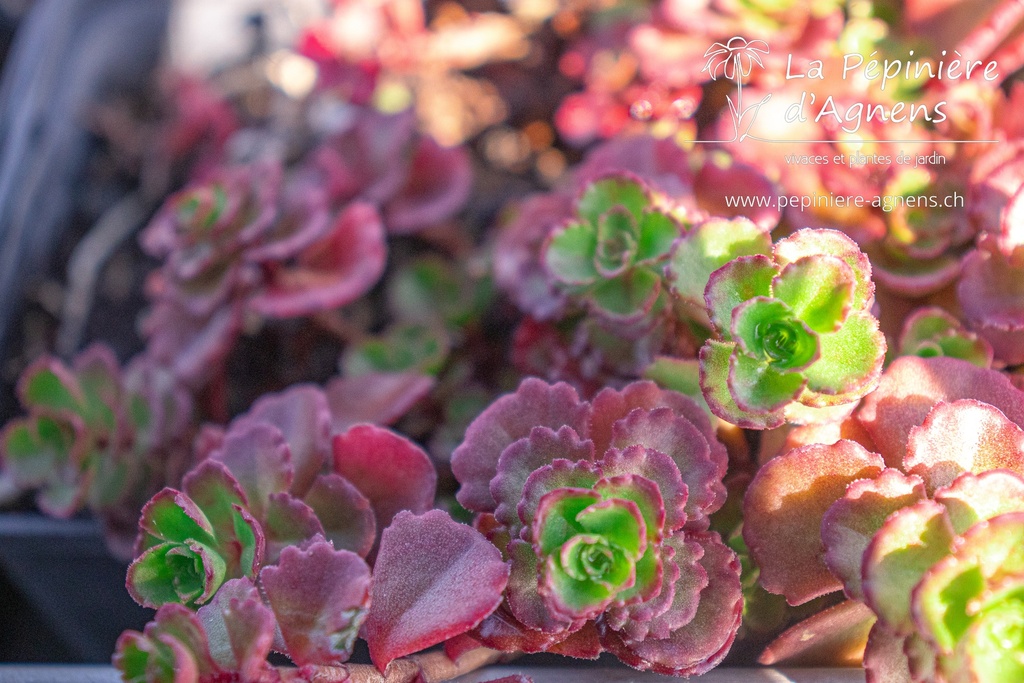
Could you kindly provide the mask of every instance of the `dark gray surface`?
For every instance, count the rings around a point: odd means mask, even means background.
[[[83,666],[25,665],[0,665],[0,683],[119,683],[121,679],[116,670],[109,666]]]
[[[518,673],[527,674],[536,683],[642,683],[660,681],[683,680],[653,674],[636,672],[625,668],[575,670],[571,667],[552,668],[502,666],[488,668],[457,679],[458,683],[478,683]],[[756,669],[717,669],[703,676],[689,679],[703,683],[863,683],[865,676],[860,669],[814,669],[792,670]],[[0,683],[113,683],[120,680],[115,669],[108,667],[0,666]]]
[[[457,679],[457,683],[479,683],[518,673],[530,676],[535,683],[641,683],[685,680],[656,674],[635,671],[626,667],[603,669],[582,669],[547,667],[516,667],[512,664],[499,667],[491,667]],[[864,683],[866,674],[860,669],[757,669],[720,668],[701,676],[688,679],[702,683]]]
[[[87,520],[53,520],[37,514],[0,513],[0,569],[30,605],[35,617],[43,622],[71,661],[101,663],[109,662],[118,636],[125,628],[141,629],[153,612],[134,603],[124,586],[127,565],[112,558],[107,551],[98,523]],[[0,661],[22,660],[18,653],[0,652]],[[54,661],[57,657],[42,659],[43,642],[32,656],[33,660]]]

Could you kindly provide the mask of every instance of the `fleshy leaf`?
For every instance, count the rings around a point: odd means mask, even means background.
[[[371,585],[370,569],[357,554],[344,550],[336,550],[327,542],[318,542],[304,549],[289,547],[282,552],[279,565],[264,568],[260,576],[267,598],[277,620],[290,658],[299,666],[338,664],[348,659],[369,605]]]
[[[203,677],[210,677],[222,671],[213,659],[206,644],[207,638],[200,621],[192,611],[180,605],[168,604],[158,610],[153,621],[146,625],[144,632],[126,631],[118,638],[113,663],[125,680],[131,683],[192,683]]]
[[[906,454],[909,435],[913,428],[922,424],[936,403],[940,401],[952,402],[961,399],[972,399],[990,404],[998,408],[1011,422],[1024,426],[1024,393],[1014,387],[1003,373],[993,370],[980,368],[962,360],[942,357],[930,358],[902,357],[896,359],[886,370],[877,389],[865,398],[857,417],[871,436],[890,467],[900,467]]]
[[[261,672],[267,665],[266,660],[274,641],[275,627],[274,613],[263,602],[254,584],[246,577],[226,582],[211,602],[200,609],[196,616],[200,621],[206,634],[212,656],[220,667],[240,674],[243,680],[256,680]]]
[[[704,437],[711,451],[712,460],[718,465],[720,474],[724,476],[729,458],[724,446],[716,437],[716,432],[707,414],[694,399],[675,391],[663,389],[652,381],[634,381],[620,390],[607,387],[603,389],[594,397],[592,413],[589,417],[588,435],[594,441],[596,453],[603,454],[612,443],[616,423],[631,414],[634,409],[654,410],[658,408],[670,408],[679,416],[689,420]]]
[[[731,333],[743,353],[760,362],[766,362],[776,369],[782,371],[802,370],[818,359],[818,336],[802,321],[794,317],[794,311],[781,300],[765,297],[755,297],[737,306],[732,313]]]
[[[514,617],[529,629],[549,634],[563,633],[579,624],[561,615],[553,613],[547,606],[538,591],[538,577],[540,573],[539,559],[531,543],[518,539],[513,539],[506,549],[511,563],[511,568],[506,595],[508,607]]]
[[[334,437],[334,470],[354,485],[370,502],[373,508],[378,530],[385,528],[400,510],[409,510],[415,513],[425,512],[432,507],[436,491],[437,473],[429,457],[419,446],[390,430],[372,425],[357,425]]]
[[[129,568],[127,578],[127,587],[133,598],[143,606],[156,608],[169,603],[177,603],[193,606],[205,603],[212,597],[226,578],[226,567],[224,559],[211,547],[190,539],[179,543],[165,542],[150,548],[135,559]]]
[[[349,550],[365,558],[372,548],[376,537],[377,524],[370,500],[350,482],[342,476],[336,474],[320,475],[315,481],[303,500],[314,512],[323,525],[323,532],[328,540],[332,542],[335,548]]]
[[[84,412],[83,399],[77,380],[70,370],[61,362],[51,358],[43,357],[31,365],[22,373],[18,383],[18,394],[22,405],[33,408],[51,416],[59,416],[78,415]]]
[[[332,430],[339,433],[358,423],[373,423],[386,426],[392,424],[404,415],[420,400],[430,392],[437,380],[433,377],[414,372],[383,373],[373,372],[354,377],[338,377],[328,383],[325,390],[330,408]]]
[[[641,482],[654,483],[642,478],[637,480],[625,479],[626,475],[622,478],[603,479],[594,486],[595,490],[604,499],[591,505],[575,516],[585,535],[599,536],[611,544],[623,549],[628,557],[635,561],[645,552],[647,543],[646,519],[637,503],[633,499],[625,497],[630,494],[627,489],[634,486],[639,489]],[[646,506],[660,501],[642,501]],[[656,493],[656,489],[650,487],[645,493],[652,492]],[[656,515],[659,510],[652,510]]]
[[[390,234],[409,234],[449,219],[465,205],[473,186],[473,169],[469,156],[463,147],[443,147],[430,137],[421,137],[410,155],[406,180],[384,207],[384,219]],[[403,165],[396,159],[390,162],[399,167]]]
[[[945,507],[950,518],[955,533],[963,534],[977,523],[991,519],[1002,514],[1013,512],[1024,512],[1024,478],[1007,471],[993,470],[977,474],[965,473],[961,475],[949,485],[936,491],[933,499]]]
[[[595,286],[590,293],[590,304],[597,315],[604,315],[614,320],[629,321],[641,318],[651,310],[661,290],[661,279],[659,275],[643,268],[635,268],[616,278],[603,281]]]
[[[451,463],[453,473],[461,485],[457,495],[458,501],[468,509],[480,512],[492,512],[497,504],[490,492],[490,483],[496,474],[499,459],[505,448],[519,439],[529,436],[534,427],[546,427],[556,430],[564,426],[572,427],[580,436],[586,436],[586,426],[591,406],[581,401],[575,389],[564,383],[550,385],[538,379],[526,378],[514,393],[499,398],[474,420],[467,429],[464,441],[452,454]]]
[[[558,281],[570,285],[588,285],[600,277],[595,264],[595,256],[598,244],[597,233],[593,226],[583,223],[570,223],[551,234],[544,252],[544,261],[549,273]]]
[[[817,361],[803,371],[809,390],[825,395],[838,395],[832,403],[825,398],[822,405],[831,405],[837,402],[843,403],[856,400],[857,396],[845,396],[852,393],[865,394],[878,381],[886,351],[885,339],[878,327],[878,321],[868,313],[854,311],[837,331],[819,335],[819,345],[820,355]],[[814,405],[812,401],[804,401]]]
[[[745,354],[734,350],[729,362],[728,389],[736,405],[742,410],[754,413],[777,413],[800,394],[806,383],[801,373],[775,369],[775,365],[756,360]]]
[[[1021,302],[1024,295],[1024,283],[1019,276],[1019,255],[1022,251],[1020,245],[1015,248],[1017,256],[1012,258],[997,251],[993,245],[989,248],[979,248],[971,251],[964,257],[961,276],[957,285],[957,296],[970,328],[983,337],[992,347],[996,358],[1009,365],[1016,365],[1024,362],[1021,340],[1024,332],[1024,319],[1021,314]],[[1024,202],[1018,201],[1018,207],[1024,207]]]
[[[243,492],[224,464],[208,459],[190,471],[183,480],[183,487],[186,493],[209,518],[217,541],[217,546],[227,562],[228,579],[243,576],[252,577],[262,562],[265,546],[264,534],[260,525],[247,509]]]
[[[913,592],[912,601],[915,624],[943,653],[952,654],[975,623],[985,619],[987,606],[994,604],[1020,605],[1020,577],[1024,575],[1024,513],[1015,512],[1003,515],[974,526],[957,542],[951,555],[942,559],[929,569]],[[1019,654],[1019,641],[1003,648],[1006,653]],[[1015,600],[1010,589],[1015,588],[1018,596]],[[1007,621],[1012,624],[1013,616]]]
[[[663,547],[666,557],[671,550],[671,562],[676,571],[667,570],[663,587],[669,601],[660,605],[656,601],[645,608],[644,604],[637,605],[630,610],[639,619],[649,613],[653,615],[647,623],[627,623],[621,630],[628,640],[640,641],[648,637],[659,639],[669,638],[675,630],[691,622],[698,612],[701,594],[709,584],[708,572],[700,562],[706,550],[700,536],[692,537],[684,533],[677,533],[667,539]],[[648,613],[647,608],[654,608]]]
[[[929,500],[924,500],[901,510],[888,518],[873,538],[864,553],[862,584],[866,602],[885,624],[898,635],[907,635],[912,631],[910,593],[931,566],[948,554],[955,536],[944,506]]]
[[[849,485],[844,496],[829,508],[822,520],[821,535],[825,548],[824,561],[831,572],[843,582],[846,594],[851,599],[863,601],[864,597],[861,588],[861,571],[864,553],[870,541],[889,515],[904,507],[910,506],[926,497],[924,485],[919,477],[912,475],[908,476],[895,469],[887,468],[874,478],[855,481]]]
[[[541,577],[540,591],[546,603],[554,613],[570,618],[591,619],[599,615],[614,598],[618,591],[632,587],[635,581],[635,565],[622,548],[608,542],[599,535],[578,534],[565,543],[561,551],[552,554],[547,557]],[[588,576],[594,565],[600,563],[599,580]]]
[[[647,264],[659,261],[668,254],[674,242],[680,233],[680,228],[670,216],[659,211],[646,211],[639,220],[638,229],[638,247],[635,261],[639,264]]]
[[[704,292],[712,273],[733,259],[741,256],[766,255],[771,254],[771,239],[768,233],[745,218],[737,218],[730,220],[712,218],[693,227],[674,247],[667,270],[673,292],[694,305],[704,307]]]
[[[735,343],[710,340],[701,349],[699,354],[700,370],[700,384],[705,399],[712,413],[718,418],[741,427],[755,429],[766,429],[781,426],[785,421],[783,410],[755,412],[744,410],[738,405],[729,388],[730,365],[736,349]]]
[[[777,274],[776,268],[769,257],[762,255],[753,255],[736,258],[712,273],[705,288],[704,299],[711,321],[721,334],[728,335],[732,321],[733,310],[745,301],[757,297],[770,297],[772,281]]]
[[[291,488],[292,493],[301,496],[305,494],[314,479],[319,473],[330,452],[331,411],[323,391],[315,385],[295,385],[280,393],[263,396],[254,403],[246,414],[233,422],[232,427],[237,428],[245,422],[263,422],[278,427],[290,449],[292,469],[294,473]]]
[[[315,511],[306,503],[285,492],[279,492],[270,495],[266,503],[264,517],[261,523],[265,536],[265,559],[268,564],[276,563],[282,550],[287,547],[300,544],[318,535],[324,535],[324,529]]]
[[[508,527],[519,527],[518,507],[526,482],[532,472],[561,458],[573,461],[594,459],[594,451],[592,442],[580,438],[571,427],[563,426],[557,432],[547,427],[535,427],[527,437],[516,441],[503,450],[498,462],[496,475],[490,485],[490,491],[497,504],[494,514],[498,521]]]
[[[400,324],[387,330],[379,336],[369,337],[348,346],[342,356],[341,364],[344,375],[352,377],[373,373],[412,372],[435,376],[441,371],[450,351],[449,337],[443,329],[435,326],[416,324]]]
[[[182,493],[166,487],[151,499],[143,509],[139,523],[141,545],[142,534],[148,534],[158,540],[182,542],[193,539],[212,544],[214,536],[214,530],[208,518],[192,499]],[[148,544],[139,549],[145,549],[153,544]]]
[[[276,427],[265,423],[255,422],[232,428],[226,434],[221,448],[210,455],[211,459],[221,462],[227,467],[244,492],[248,509],[259,519],[264,518],[266,502],[271,494],[288,491],[292,485],[293,473],[290,450],[280,430]]]
[[[806,257],[816,258],[822,255],[838,258],[846,264],[856,279],[851,306],[852,311],[866,311],[874,301],[874,285],[871,279],[871,265],[867,257],[850,237],[836,230],[810,229],[805,228],[798,231],[775,244],[773,251],[776,262],[781,269]]]
[[[872,626],[876,621],[874,613],[862,603],[852,600],[848,600],[822,611],[787,629],[767,646],[758,659],[759,664],[770,666],[858,666],[862,661],[865,644]]]
[[[364,627],[371,657],[377,668],[383,671],[393,659],[418,651],[474,628],[499,605],[509,576],[509,568],[502,560],[499,551],[478,532],[470,527],[456,523],[444,511],[432,510],[418,517],[408,512],[400,512],[383,534],[375,566],[370,610]]]
[[[991,405],[970,399],[963,399],[948,403],[940,402],[932,410],[921,425],[911,429],[908,438],[907,453],[903,463],[905,470],[923,477],[930,494],[947,485],[964,472],[979,473],[994,469],[1005,469],[1024,476],[1024,430],[1006,418],[1003,413]]]
[[[263,315],[284,318],[308,315],[350,303],[369,290],[377,282],[384,270],[387,252],[383,226],[375,208],[366,202],[353,202],[344,209],[323,238],[300,253],[295,266],[286,266],[273,269],[266,289],[249,300],[252,308]]]
[[[960,358],[980,367],[987,368],[991,366],[993,358],[993,347],[984,339],[964,328],[960,321],[939,307],[923,307],[914,311],[904,322],[898,345],[898,355],[918,355],[922,357],[941,356]]]
[[[602,644],[625,663],[637,669],[678,676],[699,675],[713,668],[725,657],[735,637],[742,615],[742,597],[739,580],[739,563],[735,555],[718,538],[716,533],[699,538],[706,551],[699,562],[707,574],[709,583],[701,593],[700,603],[694,618],[664,639],[647,638],[642,641],[627,641],[614,631],[606,630],[602,631]]]
[[[579,215],[591,224],[596,225],[601,216],[616,207],[621,207],[634,217],[640,217],[651,201],[645,188],[638,182],[628,177],[612,176],[589,183],[577,205]]]
[[[876,476],[881,473],[884,463],[879,455],[867,451],[857,442],[841,440],[832,445],[809,445],[790,451],[769,461],[758,472],[746,492],[743,509],[743,535],[752,556],[760,569],[760,583],[770,592],[784,595],[789,603],[796,605],[841,588],[842,584],[828,570],[825,564],[821,533],[822,520],[830,506],[842,497],[848,485],[856,480]]]
[[[42,486],[60,467],[73,459],[73,449],[80,436],[76,437],[75,430],[64,423],[44,416],[12,420],[4,428],[1,438],[3,462],[6,471],[10,473],[20,486],[28,487]]]
[[[603,498],[615,497],[609,491],[620,489],[624,484],[623,494],[639,505],[647,525],[649,538],[661,541],[662,531],[671,532],[681,528],[687,521],[686,505],[688,501],[688,485],[684,482],[677,464],[661,450],[649,447],[641,442],[634,442],[622,450],[612,449],[606,453],[600,464],[603,477],[595,486],[595,490],[602,493]],[[609,480],[620,477],[639,478],[635,480],[638,485],[636,491],[628,492],[629,479],[613,486]],[[642,411],[633,411],[642,414],[667,413],[675,417],[667,408],[649,413]],[[699,472],[693,478],[699,482]],[[630,441],[624,437],[623,442]],[[702,512],[698,507],[698,515]]]
[[[562,458],[532,472],[523,488],[523,494],[517,510],[521,522],[528,527],[536,522],[542,499],[556,490],[575,491],[584,491],[593,503],[600,496],[588,490],[600,479],[600,471],[597,465],[588,461],[571,462]],[[563,541],[568,537],[560,539],[559,544]]]
[[[883,622],[876,621],[870,630],[863,656],[863,665],[866,671],[866,683],[915,683],[911,674],[909,660],[904,650],[908,638],[894,634]]]
[[[802,257],[785,266],[773,282],[772,287],[774,297],[786,303],[792,310],[796,317],[816,332],[829,332],[837,330],[842,324],[852,306],[856,277],[847,264],[839,258],[825,255]]]

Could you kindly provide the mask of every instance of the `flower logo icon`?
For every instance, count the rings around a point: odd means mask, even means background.
[[[738,90],[736,102],[729,95],[727,99],[733,118],[735,133],[733,139],[726,142],[740,141],[746,138],[760,107],[771,98],[771,94],[767,95],[757,103],[744,110],[742,102],[743,79],[749,77],[755,65],[764,68],[762,57],[768,55],[771,49],[764,40],[748,40],[738,35],[724,43],[716,42],[705,52],[704,57],[707,61],[701,71],[708,73],[712,80],[717,80],[721,76],[727,79],[736,81]]]
[[[730,80],[739,80],[749,76],[755,63],[760,67],[764,68],[761,56],[768,56],[770,49],[766,42],[761,40],[754,40],[748,41],[741,37],[737,36],[732,38],[726,43],[716,42],[705,52],[704,56],[707,60],[701,72],[707,71],[714,81],[721,75]]]

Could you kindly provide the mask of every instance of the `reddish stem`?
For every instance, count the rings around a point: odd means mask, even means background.
[[[202,391],[200,400],[205,408],[208,419],[219,423],[226,424],[230,418],[228,407],[228,392],[227,373],[225,367],[221,366],[213,370],[212,377]]]
[[[480,647],[467,652],[454,661],[447,657],[442,650],[404,657],[393,661],[384,674],[371,665],[350,665],[334,667],[304,667],[302,671],[294,669],[281,670],[282,680],[287,682],[311,680],[320,683],[443,683],[498,661],[508,655],[491,649]]]

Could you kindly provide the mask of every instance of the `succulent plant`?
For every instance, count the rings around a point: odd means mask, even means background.
[[[2,434],[3,467],[17,487],[38,490],[37,503],[44,512],[57,517],[69,517],[85,507],[105,521],[108,544],[120,557],[129,554],[131,532],[125,518],[134,517],[145,500],[164,483],[175,481],[187,466],[187,445],[192,429],[192,400],[180,384],[143,356],[122,369],[110,349],[96,344],[77,355],[70,367],[55,358],[43,357],[25,369],[18,386],[19,398],[28,415],[8,422]]]
[[[850,238],[836,231],[804,229],[775,244],[772,255],[757,254],[736,258],[712,273],[705,289],[706,308],[718,338],[709,340],[701,350],[701,386],[709,406],[718,417],[743,427],[761,429],[779,426],[787,420],[799,421],[813,420],[803,408],[823,408],[853,404],[877,384],[887,345],[870,310],[875,295],[869,261]]]
[[[797,604],[841,588],[849,599],[864,603],[872,610],[860,620],[876,621],[864,657],[870,680],[1004,680],[1018,651],[994,634],[1014,629],[1014,571],[1006,539],[1020,533],[1024,497],[1024,430],[1007,416],[1024,421],[1024,396],[997,373],[957,360],[936,357],[928,361],[908,358],[896,362],[878,390],[877,405],[895,400],[894,391],[915,390],[926,396],[937,389],[942,402],[916,400],[914,408],[881,421],[875,405],[866,406],[860,417],[882,452],[878,454],[851,440],[803,446],[770,460],[750,483],[744,509],[744,533],[765,587]],[[958,370],[959,380],[932,389],[927,382],[906,383],[912,376],[922,377],[930,363]],[[897,459],[893,450],[903,443],[906,451]],[[967,396],[972,394],[997,403],[1003,408]]]
[[[137,556],[128,570],[127,586],[134,599],[146,607],[158,607],[170,603],[177,603],[192,607],[209,602],[227,579],[254,577],[262,562],[265,545],[264,534],[259,524],[246,509],[244,496],[237,482],[226,467],[212,462],[205,462],[185,477],[181,492],[167,487],[151,499],[144,508],[139,523],[140,533],[136,543]]]
[[[336,547],[367,558],[384,528],[401,509],[421,513],[432,508],[437,475],[427,453],[394,432],[369,424],[356,425],[332,436],[332,414],[326,395],[314,385],[298,385],[278,394],[264,396],[226,429],[207,425],[196,442],[199,464],[186,476],[182,490],[165,489],[147,504],[142,516],[135,560],[129,570],[128,586],[138,602],[155,608],[172,601],[195,606],[208,602],[225,580],[243,577],[253,578],[263,564],[274,564],[288,547],[301,546],[321,537]]]
[[[174,602],[161,606],[143,633],[127,631],[119,638],[114,662],[126,681],[210,681],[214,680],[279,681],[282,677],[266,660],[272,649],[283,651],[299,666],[334,666],[347,660],[369,607],[370,569],[362,559],[350,551],[336,550],[328,543],[318,539],[305,547],[288,547],[278,564],[263,568],[257,580],[260,588],[249,578],[235,578],[223,584],[213,599],[195,612]]]
[[[462,634],[479,624],[499,604],[509,573],[499,551],[477,531],[432,508],[437,474],[424,451],[389,429],[362,423],[336,433],[327,395],[315,386],[301,385],[262,398],[225,428],[206,425],[195,442],[199,463],[185,478],[181,490],[166,488],[148,502],[139,521],[138,556],[129,568],[127,586],[138,603],[160,609],[144,633],[127,632],[120,640],[115,662],[128,680],[177,680],[173,669],[184,667],[187,680],[277,680],[280,672],[266,662],[271,649],[286,654],[298,667],[343,667],[364,622],[371,655],[382,671],[391,661]]]
[[[149,254],[166,259],[162,267],[151,275],[146,288],[154,305],[144,327],[154,357],[173,368],[186,382],[197,386],[210,376],[209,368],[223,363],[240,331],[243,317],[250,311],[275,319],[308,316],[348,304],[369,290],[383,273],[387,254],[384,231],[377,209],[359,200],[343,206],[332,216],[324,191],[297,179],[283,180],[281,166],[268,161],[250,164],[225,168],[171,196],[142,234],[142,245]]]
[[[408,110],[392,114],[382,113],[372,107],[355,107],[348,124],[315,148],[296,171],[299,175],[326,189],[329,206],[337,207],[356,201],[370,203],[380,214],[388,234],[411,234],[448,220],[460,210],[468,199],[473,183],[470,161],[464,149],[457,147],[443,147],[432,138],[417,132],[414,112]]]
[[[624,325],[635,324],[653,311],[662,289],[661,265],[667,258],[672,245],[682,230],[671,214],[658,207],[652,194],[637,179],[621,176],[595,180],[586,188],[576,204],[576,217],[549,235],[543,251],[543,261],[556,283],[573,298],[585,304],[589,311],[610,321]]]
[[[581,401],[571,387],[527,378],[515,393],[499,398],[468,427],[464,443],[452,455],[452,469],[461,484],[458,501],[477,514],[476,523],[512,562],[505,603],[470,635],[492,648],[531,651],[546,650],[590,658],[607,649],[633,667],[683,675],[705,671],[723,658],[739,625],[739,567],[734,555],[708,527],[708,516],[724,502],[725,450],[716,439],[705,414],[689,398],[637,381],[620,391],[605,389],[590,403]]]
[[[925,307],[916,310],[905,320],[898,344],[898,355],[916,355],[924,357],[945,356],[966,360],[981,367],[990,367],[993,359],[993,351],[991,345],[983,338],[968,330],[954,317],[941,308],[935,307]]]

